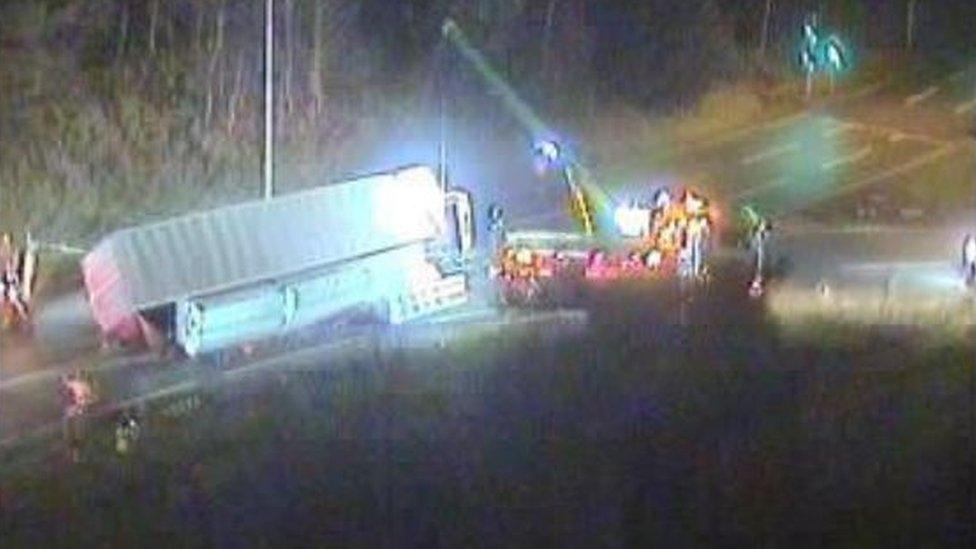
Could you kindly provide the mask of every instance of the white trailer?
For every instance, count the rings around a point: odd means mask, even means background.
[[[93,313],[104,333],[122,340],[154,340],[152,332],[160,332],[191,356],[283,333],[316,323],[349,308],[363,305],[379,310],[388,322],[399,323],[462,303],[467,299],[467,277],[463,266],[473,250],[473,235],[471,198],[464,190],[443,190],[430,167],[413,166],[277,197],[194,214],[112,234],[83,259],[83,269]]]

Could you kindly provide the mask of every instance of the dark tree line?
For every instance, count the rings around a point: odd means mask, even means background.
[[[716,79],[735,77],[748,68],[761,44],[768,43],[774,63],[783,61],[804,15],[812,11],[866,46],[891,46],[909,40],[913,47],[971,46],[966,23],[976,21],[976,8],[959,3],[907,0],[580,0],[276,0],[278,79],[283,120],[297,113],[303,118],[354,111],[368,96],[418,88],[433,80],[433,72],[444,68],[436,59],[440,44],[439,27],[444,18],[452,15],[516,85],[539,98],[552,98],[584,88],[605,98],[617,97],[649,107],[662,107],[691,102]],[[263,0],[20,0],[0,6],[4,49],[43,50],[58,58],[76,83],[101,95],[136,89],[156,104],[193,110],[197,127],[208,129],[217,124],[232,132],[251,114],[262,78]]]
[[[440,25],[449,15],[529,103],[548,114],[595,115],[603,106],[620,102],[658,113],[688,107],[717,82],[753,76],[755,69],[791,74],[792,50],[802,18],[813,10],[860,48],[910,48],[922,54],[935,52],[959,62],[972,50],[976,3],[923,0],[502,0],[275,0],[277,135],[283,150],[318,157],[341,150],[368,125],[385,132],[407,117],[432,116],[442,92],[451,93],[455,113],[485,114],[484,86],[440,38]],[[114,196],[129,193],[133,203],[146,198],[145,188],[186,183],[199,187],[252,177],[261,130],[264,0],[8,0],[0,4],[0,184],[4,185],[0,216],[10,218],[11,203],[59,193],[65,201],[70,189],[99,187]],[[108,204],[86,193],[93,219]]]

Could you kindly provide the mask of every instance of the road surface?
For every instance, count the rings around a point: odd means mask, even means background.
[[[584,464],[615,463],[647,491],[606,472],[606,486],[573,482],[573,475],[588,475],[566,463],[557,468],[564,490],[591,491],[595,499],[613,499],[615,493],[647,502],[668,524],[714,525],[713,516],[671,516],[670,499],[702,513],[735,514],[729,508],[749,509],[750,497],[776,499],[772,493],[786,485],[834,510],[865,488],[840,469],[883,446],[887,433],[875,437],[868,426],[890,425],[903,437],[932,436],[942,420],[926,417],[924,433],[905,427],[887,414],[883,394],[868,403],[867,448],[840,443],[842,461],[831,456],[830,442],[846,436],[830,431],[849,407],[836,394],[872,394],[859,381],[823,381],[839,374],[796,368],[808,349],[792,353],[783,341],[752,337],[767,330],[759,303],[749,302],[742,291],[749,274],[746,261],[737,263],[721,274],[720,290],[687,293],[663,283],[656,286],[627,285],[592,294],[583,312],[499,317],[495,310],[470,308],[401,331],[374,330],[344,335],[271,357],[248,357],[219,369],[200,362],[176,363],[147,355],[100,353],[80,294],[65,296],[42,304],[35,338],[5,337],[0,348],[0,446],[9,451],[32,438],[58,431],[57,376],[78,368],[93,369],[98,379],[106,412],[120,406],[172,405],[205,387],[234,411],[235,382],[270,371],[306,373],[355,363],[395,364],[427,349],[432,364],[444,350],[458,363],[437,368],[476,368],[482,355],[502,354],[509,331],[477,340],[483,328],[540,334],[522,323],[541,318],[543,326],[578,326],[585,319],[587,329],[570,331],[574,343],[518,342],[508,360],[518,371],[501,369],[491,410],[468,412],[478,418],[475,440],[502,440],[483,429],[518,434],[503,417],[517,424],[554,406],[553,421],[533,424],[542,429],[539,439],[564,446],[568,425],[581,425],[592,439],[606,432],[607,448],[577,449]],[[936,220],[930,228],[874,228],[802,224],[798,216],[824,206],[853,209],[843,198],[864,190],[916,185],[971,189],[973,147],[965,140],[964,121],[974,107],[963,82],[970,77],[933,82],[917,90],[886,89],[882,84],[818,101],[808,110],[715,137],[667,156],[649,154],[615,166],[606,190],[619,199],[648,191],[647,184],[663,173],[672,181],[692,181],[718,197],[721,205],[751,202],[783,220],[772,249],[788,259],[783,279],[810,292],[820,279],[836,287],[884,288],[893,279],[897,291],[964,296],[953,273],[958,240],[968,221]],[[511,144],[491,144],[501,154],[478,154],[477,144],[451,152],[458,162],[474,159],[454,173],[482,204],[495,201],[505,205],[512,228],[568,229],[564,189],[531,176],[524,149]],[[614,376],[560,393],[561,360],[607,364]],[[472,455],[472,442],[453,435],[417,438],[437,448],[447,463],[451,455],[467,456],[454,465],[510,454],[512,447]],[[771,455],[821,471],[838,495],[831,499],[799,474],[758,458],[758,450],[741,446],[761,443],[777,448]],[[614,449],[621,425],[630,430],[653,429],[652,455],[637,459],[632,446]],[[918,409],[939,409],[943,419],[962,408],[956,393]],[[956,539],[966,516],[954,506],[941,539]],[[667,372],[652,379],[634,376],[640,360],[652,360]],[[863,367],[902,374],[894,363],[898,349],[884,349],[887,358]],[[632,520],[566,509],[579,523]],[[951,489],[928,468],[918,490]],[[384,475],[393,449],[382,457],[359,456],[368,464],[386,464],[372,473]],[[531,504],[510,496],[525,517],[538,517]],[[857,470],[865,479],[884,481],[870,463]],[[583,501],[581,493],[555,494],[544,501]],[[788,417],[803,424],[784,430],[769,418]],[[477,524],[512,524],[512,517],[478,519]],[[665,366],[667,356],[687,359],[681,368]],[[377,486],[409,488],[390,480],[376,480]],[[712,418],[707,431],[690,417]],[[789,391],[763,390],[770,383],[792,387]],[[374,510],[378,516],[399,516],[397,509]],[[932,172],[946,175],[944,180],[916,179]],[[553,382],[540,382],[537,372],[550,372]],[[832,517],[816,516],[811,520],[823,527]],[[625,388],[654,386],[649,395]],[[718,510],[709,501],[736,502]],[[403,497],[422,509],[416,494]],[[538,469],[523,484],[546,475]],[[919,452],[919,463],[937,461]],[[720,470],[717,476],[701,475],[702,470]],[[704,479],[686,487],[682,479]],[[409,410],[401,411],[405,421],[414,417]]]
[[[841,92],[837,96],[817,99],[808,109],[676,148],[667,155],[651,154],[614,165],[604,189],[618,199],[650,193],[649,180],[693,181],[714,195],[729,214],[737,204],[750,203],[786,220],[824,206],[854,209],[845,198],[867,189],[896,188],[912,185],[960,187],[973,198],[973,150],[964,132],[972,98],[967,87],[971,70],[939,78],[916,95],[879,83]],[[0,440],[12,441],[32,424],[45,424],[55,417],[54,386],[60,374],[80,368],[112,372],[108,384],[115,399],[124,399],[162,386],[186,382],[194,368],[161,368],[158,359],[98,353],[96,336],[80,293],[45,302],[38,313],[38,326],[33,340],[6,337],[0,350],[0,407]],[[898,229],[869,232],[801,229],[781,235],[780,248],[792,258],[789,277],[804,286],[812,286],[821,279],[876,287],[895,277],[902,288],[912,287],[941,292],[958,290],[952,270],[957,240],[968,226],[964,223],[927,230]],[[482,140],[459,145],[455,162],[470,160],[456,175],[484,205],[494,201],[505,205],[511,228],[573,229],[564,208],[566,191],[557,183],[536,178],[521,143],[493,143]],[[915,179],[935,166],[948,178],[935,181]],[[479,146],[504,152],[504,163],[495,154],[479,154]]]

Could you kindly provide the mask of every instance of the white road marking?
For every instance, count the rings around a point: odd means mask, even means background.
[[[894,270],[908,270],[931,269],[949,270],[952,266],[951,262],[943,261],[892,261],[888,262],[871,262],[845,263],[840,266],[840,271],[857,272],[889,271]]]
[[[809,112],[805,110],[768,121],[732,130],[698,141],[693,141],[682,145],[680,152],[683,155],[709,149],[753,134],[778,128],[811,116]],[[847,102],[871,95],[879,91],[888,83],[888,78],[866,86],[854,92],[829,100],[826,104],[841,105]]]
[[[820,197],[820,201],[850,193],[860,188],[909,172],[943,157],[959,151],[963,148],[955,144],[949,144],[919,156],[903,164],[884,170],[842,187],[835,192],[826,194]],[[801,210],[810,203],[795,207],[793,210]],[[790,212],[782,212],[783,215]]]
[[[40,370],[13,376],[0,381],[0,392],[12,390],[24,385],[28,385],[57,379],[62,375],[79,370],[83,370],[91,373],[106,372],[127,367],[139,366],[150,364],[155,360],[152,355],[147,354],[136,357],[124,356],[106,358],[100,365],[90,366],[87,362],[79,361],[68,361]]]
[[[748,156],[741,160],[741,165],[749,165],[778,156],[792,152],[798,151],[800,148],[799,143],[793,142],[768,149],[759,153]]]
[[[976,106],[976,98],[960,104],[955,107],[954,111],[956,115],[961,115],[973,110]]]
[[[867,157],[872,151],[872,147],[868,145],[853,153],[824,163],[821,166],[823,170],[830,170],[842,165],[857,162]]]
[[[842,131],[850,131],[854,130],[884,134],[892,142],[907,140],[916,141],[936,145],[946,145],[950,143],[949,141],[932,137],[922,134],[906,132],[898,128],[879,125],[874,125],[851,121],[838,122],[838,125],[825,131],[824,136],[836,135]],[[840,129],[841,124],[845,129]]]
[[[849,185],[845,186],[843,190],[849,190],[871,184],[881,180],[885,179],[908,172],[931,162],[941,157],[957,151],[959,148],[955,145],[950,144],[939,148],[917,157],[899,166],[893,167],[865,178]]]
[[[746,189],[737,195],[737,198],[740,199],[754,195],[761,191],[775,187],[779,187],[787,183],[787,177],[781,177]]]
[[[808,112],[801,112],[790,115],[781,118],[729,131],[723,134],[720,134],[712,138],[690,143],[684,146],[682,153],[688,153],[711,148],[715,146],[740,139],[755,133],[766,131],[790,124],[810,116]]]
[[[845,133],[849,131],[852,131],[858,128],[858,124],[853,123],[849,122],[841,122],[836,124],[832,127],[827,129],[823,132],[823,137],[833,137],[842,133]]]
[[[905,101],[905,106],[912,106],[929,98],[936,94],[939,90],[939,87],[935,86],[930,86],[918,94],[907,97]]]
[[[800,237],[856,234],[861,235],[943,235],[945,232],[943,228],[917,227],[907,227],[895,225],[862,225],[836,226],[813,222],[809,223],[797,223],[781,222],[777,231],[781,235]]]
[[[932,145],[938,145],[943,146],[951,143],[949,141],[920,134],[910,133],[903,132],[895,129],[889,130],[889,140],[891,140],[891,136],[897,134],[898,138],[897,141],[908,140],[916,141]]]
[[[0,392],[15,388],[22,385],[54,379],[71,371],[70,369],[60,368],[50,368],[16,376],[0,382]]]

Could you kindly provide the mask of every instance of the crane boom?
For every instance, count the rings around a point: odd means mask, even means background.
[[[581,224],[584,232],[587,236],[592,236],[596,229],[592,204],[582,186],[577,182],[575,173],[581,169],[574,163],[567,163],[562,170],[562,177],[569,193],[571,212]]]
[[[461,29],[452,19],[448,18],[441,27],[443,35],[475,69],[496,95],[501,98],[517,120],[534,140],[546,139],[554,133],[499,75],[481,53],[471,45]],[[542,151],[548,162],[557,165],[568,193],[572,214],[580,223],[585,234],[593,235],[597,227],[593,199],[599,199],[601,204],[607,205],[611,203],[607,194],[594,184],[583,166],[564,152],[554,142],[546,140],[539,143],[550,146],[550,152]]]

